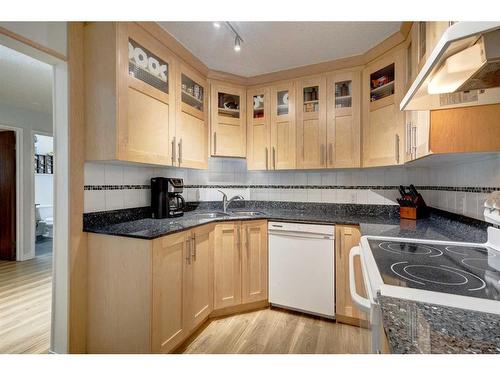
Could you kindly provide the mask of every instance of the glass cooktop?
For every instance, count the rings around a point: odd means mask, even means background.
[[[495,300],[500,300],[500,252],[483,247],[477,247],[449,245],[376,240],[368,240],[373,255],[384,283],[386,284],[467,296]]]

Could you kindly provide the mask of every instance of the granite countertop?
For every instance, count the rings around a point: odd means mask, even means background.
[[[464,354],[473,353],[500,354],[500,315],[486,313],[475,311],[413,301],[381,296],[378,300],[382,310],[382,317],[391,352],[397,354],[438,354]]]
[[[285,202],[239,201],[232,203],[230,211],[253,210],[263,213],[258,216],[232,216],[213,218],[200,218],[197,214],[216,211],[221,211],[220,202],[208,202],[195,205],[180,218],[152,219],[150,211],[148,207],[134,209],[84,214],[84,231],[103,234],[146,239],[153,239],[213,222],[264,219],[285,221],[330,224],[345,224],[360,225],[362,235],[385,236],[473,242],[486,242],[486,225],[478,221],[434,210],[428,218],[415,221],[399,220],[398,206],[305,203]]]

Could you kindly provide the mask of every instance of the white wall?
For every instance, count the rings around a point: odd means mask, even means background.
[[[67,39],[66,32],[67,22],[0,22],[0,27],[3,27],[26,38],[60,53],[65,56],[67,55]]]
[[[38,154],[45,155],[54,153],[53,152],[53,137],[49,136],[39,135],[37,133],[36,137],[37,141],[35,144],[35,153]]]
[[[24,205],[22,214],[23,222],[28,224],[31,217],[33,208],[29,204],[32,195],[31,176],[33,159],[31,153],[32,144],[33,140],[31,130],[52,133],[52,116],[49,114],[13,107],[0,103],[0,125],[4,125],[21,128],[23,129],[23,173],[24,183],[22,190]],[[31,225],[26,225],[24,228],[24,254],[29,254],[31,250],[29,245],[32,241],[34,234],[34,228],[31,228]]]
[[[35,174],[35,203],[44,206],[53,206],[53,174]]]

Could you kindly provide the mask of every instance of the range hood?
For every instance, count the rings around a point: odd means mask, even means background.
[[[500,22],[458,22],[447,29],[437,44],[401,102],[400,110],[423,110],[487,104],[500,103]]]

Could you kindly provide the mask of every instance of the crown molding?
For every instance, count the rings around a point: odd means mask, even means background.
[[[292,79],[344,69],[351,68],[357,68],[367,64],[380,57],[393,48],[406,41],[410,32],[413,22],[406,21],[401,23],[400,30],[386,38],[386,39],[362,54],[288,69],[249,77],[242,76],[225,72],[210,69],[199,59],[170,34],[155,22],[138,22],[139,25],[155,37],[166,46],[185,63],[193,68],[208,79],[222,81],[243,86],[254,86],[268,84],[274,82]]]

